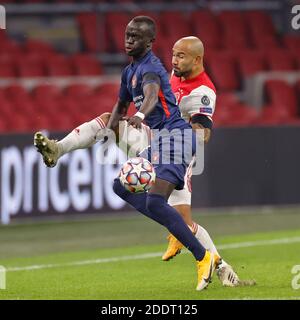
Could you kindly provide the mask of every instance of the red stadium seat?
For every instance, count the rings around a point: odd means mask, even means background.
[[[265,84],[265,91],[270,105],[278,106],[281,109],[286,109],[288,114],[295,117],[298,113],[297,103],[298,105],[296,91],[294,87],[286,82],[281,80],[268,80]]]
[[[1,55],[0,58],[0,77],[7,78],[13,78],[17,76],[17,73],[15,65],[13,60],[11,59],[7,60],[5,59],[1,59]]]
[[[72,84],[74,85],[69,85],[64,91],[64,92],[67,96],[76,100],[79,99],[84,99],[88,96],[92,94],[92,87],[88,85],[84,84]]]
[[[17,84],[13,84],[8,86],[3,90],[5,90],[5,94],[8,100],[14,102],[14,103],[20,101],[20,102],[29,101],[30,103],[31,99],[32,101],[30,93],[22,86]]]
[[[28,39],[24,45],[23,46],[24,49],[26,53],[30,54],[34,53],[39,54],[55,54],[55,51],[53,47],[49,44],[41,41]]]
[[[86,101],[83,101],[83,104],[87,104],[86,110],[91,110],[92,114],[98,115],[104,112],[111,112],[113,108],[117,101],[118,97],[119,85],[117,84],[111,83],[107,83],[102,85],[95,88],[94,93],[94,94],[89,97]]]
[[[10,130],[8,131],[13,132],[18,132],[22,133],[29,132],[33,132],[34,130],[33,131],[32,119],[27,115],[23,114],[15,113],[13,117],[9,119],[8,118],[8,123]]]
[[[125,46],[124,37],[124,33],[127,23],[128,25],[129,20],[129,16],[127,13],[119,12],[111,12],[106,15],[106,23],[108,34],[107,32],[106,38],[109,39],[109,43],[111,44],[110,50],[114,52],[124,52],[124,44]]]
[[[224,91],[233,91],[239,89],[240,83],[238,76],[237,67],[235,61],[231,53],[225,52],[216,52],[209,55],[206,59],[206,64],[208,67],[210,75],[216,86],[217,90]]]
[[[35,103],[31,100],[26,100],[22,101],[18,100],[14,102],[13,105],[14,112],[25,115],[26,116],[31,119],[33,117],[31,116],[36,114],[36,110]]]
[[[9,129],[7,119],[3,117],[5,116],[1,115],[0,116],[0,133],[6,133]]]
[[[279,45],[278,42],[274,25],[270,16],[262,11],[248,11],[250,12],[245,12],[244,16],[250,32],[250,37],[255,47],[260,48],[278,48]]]
[[[91,75],[89,76],[96,75],[94,76],[100,75],[104,72],[103,71],[102,65],[99,60],[89,55],[88,55],[79,54],[72,57],[72,60],[76,74],[79,75]]]
[[[0,102],[7,100],[5,92],[3,88],[1,86],[0,88]]]
[[[291,115],[287,109],[278,105],[267,105],[263,107],[263,108],[260,115],[256,121],[256,124],[261,125],[275,125],[292,124],[296,124],[298,121],[296,117]]]
[[[199,37],[203,41],[205,48],[219,48],[223,45],[220,39],[220,34],[221,32],[219,20],[217,15],[214,15],[210,12],[212,11],[205,10],[201,11],[196,11],[191,14],[191,18],[195,35]]]
[[[33,97],[36,102],[53,101],[57,101],[61,96],[61,92],[59,88],[57,86],[48,84],[42,84],[35,87],[35,89],[33,91]]]
[[[245,51],[240,51],[237,56],[238,61],[239,65],[239,69],[242,76],[243,77],[247,77],[252,75],[258,72],[263,71],[267,69],[267,66],[263,53],[253,50],[249,50]]]
[[[70,76],[75,75],[75,71],[72,64],[70,59],[64,56],[50,56],[48,60],[46,65],[47,73],[50,76]]]
[[[9,41],[8,38],[9,40],[6,30],[2,29],[0,29],[0,43],[3,44],[5,42]]]
[[[217,126],[230,123],[231,117],[232,114],[239,102],[237,98],[234,94],[230,93],[221,93],[220,95],[219,93],[216,102],[216,109],[213,117],[214,125],[218,125]]]
[[[286,50],[269,50],[267,54],[267,59],[269,66],[270,70],[277,71],[291,71],[296,69],[296,65],[294,60],[291,54]]]
[[[299,35],[294,35],[290,34],[292,35],[287,35],[283,36],[283,41],[285,45],[285,47],[293,52],[299,52],[300,50],[300,39]]]
[[[214,125],[219,126],[249,126],[255,124],[258,116],[258,114],[255,108],[247,105],[241,102],[234,94],[230,93],[224,93],[217,96],[217,104],[215,113],[213,117]]]
[[[224,47],[229,49],[236,48],[249,48],[250,46],[249,42],[249,38],[243,13],[235,11],[224,11],[220,13],[219,18],[223,32]]]
[[[95,52],[99,50],[102,43],[106,43],[103,41],[101,42],[98,36],[97,29],[97,18],[96,14],[92,13],[83,13],[77,16],[77,18],[82,40],[85,48],[86,50],[91,52]]]
[[[17,72],[18,76],[23,77],[41,77],[46,76],[46,72],[45,67],[43,60],[39,57],[35,55],[28,55],[20,58],[16,63]]]
[[[169,41],[171,41],[172,45],[180,38],[182,37],[191,35],[191,30],[190,21],[184,14],[184,13],[177,11],[166,11],[161,14],[161,23],[163,28],[161,31],[167,38],[168,36]],[[171,49],[170,47],[169,50]]]
[[[5,42],[1,43],[0,50],[0,54],[18,55],[19,55],[23,54],[23,50],[21,46],[17,43],[13,41],[9,40],[7,41],[3,41]]]
[[[14,105],[13,103],[8,101],[8,100],[3,99],[2,101],[1,99],[1,111],[0,116],[5,119],[12,118],[14,113]]]
[[[104,95],[111,96],[115,98],[115,100],[117,99],[119,91],[119,87],[120,87],[118,83],[112,82],[106,82],[108,83],[104,83],[96,87],[94,91],[97,96],[99,94]]]
[[[160,59],[167,71],[170,72],[172,71],[172,46],[170,43],[169,45],[165,45],[162,49],[161,47],[160,58]]]

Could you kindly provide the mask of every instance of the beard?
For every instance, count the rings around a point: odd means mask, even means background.
[[[191,74],[191,70],[186,71],[182,71],[173,69],[173,72],[176,77],[182,77],[186,78],[187,77]]]
[[[181,77],[182,76],[182,72],[178,70],[173,69],[173,72],[176,77]]]

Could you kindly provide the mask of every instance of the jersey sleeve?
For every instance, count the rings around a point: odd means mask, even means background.
[[[151,83],[155,83],[159,85],[160,87],[161,82],[159,77],[156,73],[150,72],[149,73],[145,73],[143,76],[142,85],[143,88],[144,86],[145,85]]]
[[[124,69],[121,77],[121,81],[119,93],[119,97],[121,101],[127,102],[131,102],[133,100],[132,95],[129,91],[127,85],[127,74],[126,70],[128,69]]]
[[[146,74],[150,74],[154,79],[156,76],[160,78],[160,75],[162,71],[162,69],[160,66],[159,60],[157,57],[154,56],[151,58],[151,62],[142,65],[142,66],[140,70],[142,78],[144,78]]]
[[[202,115],[208,117],[212,122],[212,118],[215,110],[216,99],[216,95],[214,91],[210,88],[206,86],[203,85],[193,90],[188,97],[189,101],[186,101],[186,105],[188,106],[187,111],[189,115],[191,118],[197,115]]]

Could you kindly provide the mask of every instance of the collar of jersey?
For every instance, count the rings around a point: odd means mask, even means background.
[[[136,60],[131,63],[132,65],[133,66],[138,64],[142,61],[147,57],[152,54],[152,52],[150,49],[144,56]]]
[[[193,78],[189,79],[186,79],[182,81],[180,77],[180,82],[187,83],[191,83],[198,80],[199,78],[203,77],[204,73],[205,75],[205,70],[202,71],[202,72]]]

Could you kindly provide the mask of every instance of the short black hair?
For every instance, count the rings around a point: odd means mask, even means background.
[[[132,19],[132,22],[139,23],[143,23],[147,25],[149,32],[149,36],[153,39],[155,39],[156,33],[156,26],[155,22],[151,17],[147,16],[144,16],[140,15],[142,16],[137,16]]]

